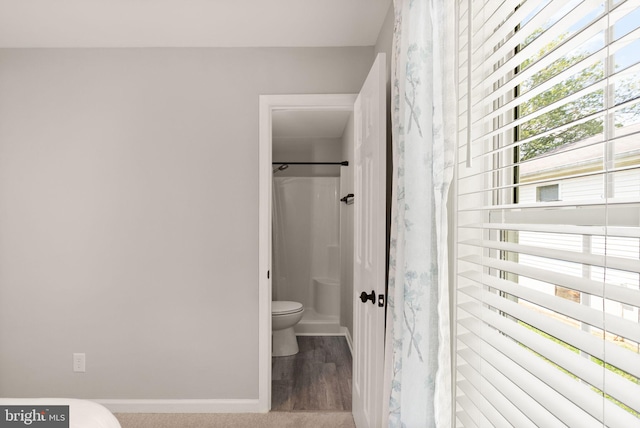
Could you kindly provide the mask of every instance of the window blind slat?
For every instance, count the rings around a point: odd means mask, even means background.
[[[489,421],[484,417],[470,399],[465,395],[461,395],[463,396],[458,396],[456,400],[460,407],[464,409],[464,412],[460,412],[466,416],[466,421],[464,417],[460,419],[465,421],[464,427],[478,427],[478,424],[483,427],[491,426]]]
[[[493,65],[513,51],[520,45],[521,45],[525,35],[529,35],[535,32],[549,18],[563,7],[566,3],[553,1],[548,3],[542,11],[534,16],[519,30],[517,35],[512,37],[495,50],[486,58],[475,58],[475,61],[481,65],[489,64]],[[519,52],[521,57],[533,57],[547,43],[549,39],[554,38],[565,32],[573,24],[577,23],[583,15],[595,9],[600,5],[600,0],[586,0],[577,5],[549,28],[545,31],[548,37],[538,37]],[[500,26],[494,33],[493,39],[486,39],[484,44],[488,46],[495,46],[497,43],[492,43],[488,40],[500,40],[506,38],[512,32],[515,26]],[[511,71],[518,65],[507,61],[503,66]],[[486,67],[487,71],[492,68]]]
[[[503,271],[508,272],[544,282],[559,285],[563,287],[623,303],[630,304],[640,308],[640,291],[611,284],[606,284],[593,280],[585,278],[573,276],[552,271],[547,271],[513,262],[482,257],[477,255],[470,255],[459,258],[461,260],[485,267],[489,267]]]
[[[463,380],[456,383],[465,394],[475,405],[478,409],[486,418],[490,423],[492,427],[511,428],[513,427],[496,408],[491,405],[487,399],[487,395],[477,390],[473,384],[467,380]]]
[[[553,202],[545,202],[543,203],[537,202],[514,204],[486,205],[474,207],[460,208],[459,211],[477,211],[500,210],[531,208],[539,208],[543,206],[549,208],[570,208],[580,206],[585,206],[622,205],[629,205],[640,204],[640,194],[638,197],[616,198],[611,198],[606,200],[600,199],[595,199],[573,200]]]
[[[476,428],[478,427],[472,419],[471,419],[466,411],[459,411],[455,414],[457,419],[462,425],[458,424],[457,423],[456,428]],[[469,400],[457,400],[458,404],[462,405],[463,401],[464,402]]]
[[[585,96],[596,92],[604,90],[607,85],[617,82],[624,77],[630,74],[637,73],[640,69],[640,64],[637,64],[619,73],[611,74],[608,79],[601,79],[589,85],[539,109],[531,113],[522,116],[501,126],[497,127],[486,133],[482,133],[472,141],[474,145],[510,131],[516,127],[525,124],[533,119],[537,119],[563,106],[576,101]],[[472,124],[476,129],[481,125],[490,124],[494,116],[490,114],[483,117]],[[528,94],[527,97],[532,94]]]
[[[542,137],[558,134],[574,126],[586,123],[592,120],[602,118],[607,115],[607,111],[603,110],[591,114],[580,119],[561,125],[556,126],[544,132],[527,138],[518,140],[512,143],[490,148],[489,150],[474,154],[473,159],[476,159],[491,156],[509,151]],[[609,114],[615,114],[629,108],[635,106],[639,100],[634,98],[618,104],[613,108],[609,110]],[[617,139],[626,137],[629,134],[626,134],[621,136],[610,138],[609,141],[614,141]],[[635,132],[630,134],[633,135],[637,133]]]
[[[590,359],[572,351],[568,348],[555,342],[551,342],[546,338],[532,330],[523,328],[509,319],[489,310],[482,308],[478,303],[467,303],[464,308],[466,312],[472,313],[476,317],[459,320],[459,324],[470,330],[475,330],[469,323],[477,323],[480,319],[487,324],[486,329],[492,328],[508,336],[578,377],[601,391],[606,389],[608,394],[625,404],[634,409],[640,409],[640,384],[632,382],[628,379],[610,370],[604,370],[604,374],[594,369],[594,362]]]
[[[576,36],[571,43],[566,43],[556,49],[552,55],[548,55],[523,71],[516,74],[498,89],[491,91],[491,96],[482,98],[472,107],[476,110],[489,108],[494,102],[511,93],[514,89],[545,69],[556,61],[587,42],[599,33],[607,29],[607,20],[603,18],[598,22]],[[485,116],[483,120],[496,117],[521,103],[525,102],[549,89],[556,84],[597,62],[613,56],[639,37],[640,29],[635,29],[607,47],[598,50],[567,68],[547,81],[542,85],[536,87],[527,92],[525,97],[520,96],[503,105],[498,109],[492,110],[490,114]],[[487,77],[485,84],[495,80],[504,75],[508,67],[504,65]]]
[[[625,428],[633,425],[638,421],[635,417],[613,403],[608,401],[603,404],[600,393],[591,389],[591,387],[557,369],[530,351],[514,342],[507,339],[497,331],[488,328],[480,322],[475,322],[472,328],[473,333],[462,334],[459,339],[470,348],[460,352],[467,353],[471,350],[479,350],[486,361],[501,371],[512,361],[517,364],[525,371],[512,380],[528,390],[536,390],[530,373],[536,381],[541,381],[543,386],[553,388],[544,392],[556,401],[570,400],[564,406],[569,412],[579,414],[578,409],[570,404],[577,404],[582,411],[598,421],[603,422],[606,416],[608,422],[607,426]],[[591,423],[591,418],[582,418],[579,424],[587,424]],[[558,412],[553,413],[562,419]],[[587,426],[570,424],[569,426]],[[537,395],[536,400],[541,400]]]
[[[578,330],[563,323],[540,313],[535,312],[521,305],[507,300],[473,286],[469,286],[458,290],[465,294],[478,300],[489,304],[495,308],[508,314],[540,330],[601,360],[605,360],[612,365],[640,379],[640,355],[625,350],[583,331]]]
[[[519,409],[526,414],[534,414],[539,405],[543,406],[565,424],[571,426],[600,426],[596,420],[585,412],[568,412],[572,407],[572,402],[564,397],[507,357],[494,350],[487,353],[486,358],[478,356],[474,349],[484,350],[488,347],[480,345],[476,348],[480,344],[472,339],[472,335],[460,335],[461,341],[466,345],[470,343],[473,348],[468,347],[459,351],[457,355],[487,378],[497,371],[507,379],[505,380],[526,393]]]
[[[484,111],[489,113],[476,117],[477,121],[487,121],[491,118],[496,117],[501,113],[529,100],[533,96],[538,95],[554,85],[548,84],[553,81],[558,83],[573,75],[606,58],[611,52],[605,49],[600,49],[585,55],[581,60],[564,69],[544,82],[538,82],[537,86],[530,88],[520,88],[524,85],[530,85],[534,78],[557,61],[562,59],[571,52],[579,48],[580,44],[587,42],[595,37],[606,28],[603,21],[599,26],[593,26],[570,41],[558,46],[539,61],[532,63],[521,72],[514,74],[510,73],[513,68],[521,66],[522,57],[516,56],[493,70],[481,83],[486,90],[475,94],[477,98],[472,105],[474,112]],[[523,92],[505,104],[504,98],[511,95],[516,88]],[[498,88],[490,83],[496,81],[504,82]],[[495,109],[496,101],[500,105],[499,109]]]
[[[498,185],[481,190],[467,191],[458,192],[460,197],[465,197],[477,195],[488,195],[492,192],[499,191],[530,188],[533,186],[543,185],[551,183],[559,184],[566,183],[570,180],[594,178],[604,182],[604,175],[601,169],[596,171],[582,172],[572,174],[568,174],[560,179],[552,175],[548,177],[544,177],[539,179],[527,179],[523,178],[519,183]],[[608,170],[607,174],[613,174],[625,172],[636,172],[640,171],[640,165],[633,165],[631,166],[622,164],[619,166]],[[489,173],[481,173],[472,175],[460,179],[461,183],[476,179],[481,179]],[[513,165],[502,168],[504,169],[513,168]]]
[[[554,61],[568,54],[579,46],[584,44],[601,32],[606,28],[606,19],[601,19],[578,34],[574,36],[571,41],[557,46],[552,55],[547,55],[534,63],[523,71],[508,78],[503,85],[492,91],[489,96],[485,99],[480,100],[478,104],[474,105],[474,109],[486,108],[492,105],[495,101],[508,94],[517,87],[533,77],[537,73],[552,65]],[[517,67],[522,59],[518,57],[515,57],[488,75],[483,82],[485,86],[491,82],[495,81],[501,78],[506,74],[505,72],[510,66]]]
[[[551,320],[543,315],[534,312],[517,304],[498,298],[498,300],[484,301],[489,304],[494,308],[503,312],[539,330],[547,333],[561,341],[599,359],[603,359],[604,355],[604,348],[602,345],[602,341],[586,333],[567,326],[558,321]],[[482,291],[474,287],[465,287],[459,290],[459,291],[479,301],[483,298]],[[472,311],[478,307],[473,303],[468,302],[460,305],[460,307],[471,314],[478,316],[483,316],[486,311],[476,312]]]
[[[505,378],[498,372],[489,365],[485,365],[481,368],[470,365],[464,365],[459,368],[460,372],[478,391],[482,391],[482,395],[505,417],[511,427],[526,428],[537,428],[539,424],[534,423],[529,417],[525,416],[518,405],[514,402],[514,396],[524,393],[507,379],[503,382],[499,381],[500,377]],[[538,412],[547,414],[552,417],[544,419],[545,427],[557,426],[558,427],[564,427],[564,425],[545,411],[544,408],[538,405],[535,412],[530,412],[533,416]],[[521,405],[532,408],[538,403],[525,394],[526,399],[525,403],[521,401]],[[469,348],[461,352],[461,356],[467,361],[470,359],[468,355]],[[555,426],[549,420],[549,419],[555,420]],[[499,388],[493,385],[494,382],[498,384]]]
[[[519,55],[505,61],[498,67],[492,66],[513,51],[531,34],[536,31],[527,31],[537,23],[533,20],[529,21],[527,26],[520,28],[516,37],[501,45],[501,49],[491,51],[491,56],[487,57],[480,56],[477,49],[474,53],[473,60],[479,66],[473,71],[480,72],[485,70],[489,73],[482,82],[485,87],[492,87],[493,84],[518,66],[522,60],[517,58],[530,58],[535,56],[545,44],[566,32],[572,25],[577,23],[576,18],[580,19],[591,12],[597,11],[603,2],[596,0],[582,2],[551,27],[545,31],[545,37],[538,37],[535,41],[519,51]],[[555,60],[567,54],[590,39],[599,32],[606,30],[608,26],[613,26],[637,6],[630,6],[631,2],[626,5],[616,5],[613,11],[608,15],[600,13],[590,22],[583,22],[580,29],[558,44],[553,50],[543,57],[537,59],[535,63],[547,67]],[[512,21],[498,27],[487,25],[493,35],[483,38],[479,33],[474,36],[474,40],[482,40],[481,46],[497,46],[501,40],[509,37],[515,27]],[[560,7],[565,5],[560,2],[550,2],[553,7],[547,10],[554,13],[558,11]]]
[[[461,244],[512,252],[522,254],[526,254],[558,260],[594,266],[604,267],[638,273],[640,273],[640,260],[629,259],[588,253],[579,253],[572,251],[567,251],[545,247],[539,247],[501,241],[483,240],[470,240],[462,241]]]
[[[474,334],[466,333],[458,338],[471,349],[481,354],[483,360],[510,378],[512,382],[519,384],[523,390],[527,390],[534,400],[541,403],[562,421],[569,426],[602,428],[601,424],[603,417],[602,407],[593,404],[598,403],[598,396],[589,390],[588,386],[575,382],[568,384],[565,378],[558,375],[557,370],[549,371],[550,366],[530,352],[514,343],[502,339],[497,349]],[[581,400],[580,407],[573,406],[576,400]],[[459,354],[463,355],[470,350],[463,350]]]
[[[608,83],[606,80],[599,80],[590,85],[570,94],[531,113],[520,117],[501,126],[493,128],[492,130],[484,133],[475,131],[474,135],[481,134],[472,140],[472,145],[477,145],[492,138],[507,132],[511,132],[516,127],[524,124],[543,115],[551,112],[569,103],[576,101],[585,96],[604,89]],[[480,125],[488,124],[483,120],[479,120],[472,124],[476,130]]]
[[[461,373],[474,384],[480,384],[484,390],[485,383],[493,386],[491,393],[496,395],[500,394],[507,398],[528,420],[512,425],[518,427],[533,423],[535,426],[549,428],[558,427],[558,428],[567,427],[563,423],[534,398],[529,395],[501,371],[499,371],[490,364],[484,362],[480,356],[467,347],[459,352],[461,358],[468,363],[461,366]],[[475,376],[470,374],[471,371],[475,373]]]
[[[627,237],[632,238],[640,238],[640,232],[639,228],[627,227],[584,226],[565,224],[529,224],[507,223],[473,223],[471,224],[461,225],[458,227],[466,228],[488,230],[506,230],[535,232],[552,233],[575,234],[580,235],[603,236]]]
[[[518,205],[513,205],[511,210],[498,210],[490,213],[489,223],[501,222],[511,223],[560,224],[565,225],[588,226],[602,225],[608,236],[612,235],[612,229],[616,233],[615,228],[622,228],[628,230],[638,229],[640,222],[640,205],[620,204],[614,204],[608,205],[604,203],[590,206],[576,206],[571,209],[549,209],[548,205],[540,206],[535,209],[528,209],[524,210],[518,209]]]
[[[637,327],[637,322],[632,322],[610,314],[604,314],[600,311],[585,305],[564,299],[559,299],[555,296],[518,285],[512,282],[489,276],[484,276],[480,273],[471,271],[459,274],[480,284],[488,285],[504,292],[558,313],[598,328],[604,330],[606,325],[607,331],[634,341],[640,344],[640,333]]]
[[[526,2],[520,7],[521,0],[508,0],[497,6],[497,3],[481,2],[482,6],[478,7],[477,13],[482,12],[484,15],[484,22],[477,26],[474,38],[480,38],[480,40],[486,40],[482,33],[493,32],[493,29],[500,27],[509,28],[514,28],[519,22],[522,19],[535,8],[534,2]],[[492,46],[497,44],[505,36],[497,32],[487,38],[487,44]],[[505,11],[514,11],[511,15],[505,22]],[[487,18],[486,14],[490,15]]]

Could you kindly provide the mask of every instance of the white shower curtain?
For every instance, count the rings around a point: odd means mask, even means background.
[[[272,279],[272,300],[285,300],[285,291],[288,285],[287,282],[288,273],[285,271],[288,264],[287,257],[287,252],[283,249],[287,248],[286,238],[286,234],[282,233],[284,229],[284,197],[282,187],[278,185],[274,177],[272,180]]]
[[[301,303],[308,309],[316,308],[312,286],[314,278],[325,278],[337,280],[340,276],[339,250],[340,234],[339,177],[284,177],[273,177],[272,186],[273,199],[272,204],[272,291],[274,300],[291,300]]]
[[[392,121],[394,157],[391,239],[389,276],[385,396],[389,427],[451,427],[451,376],[447,220],[447,199],[453,172],[456,127],[455,122],[454,45],[453,2],[445,0],[394,0],[395,22],[392,64]]]

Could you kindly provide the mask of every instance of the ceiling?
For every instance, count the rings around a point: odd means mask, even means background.
[[[322,111],[304,110],[279,110],[273,112],[272,119],[272,136],[274,140],[279,139],[322,138],[341,138],[343,134],[349,118],[352,113],[351,111],[334,111],[326,110]]]
[[[325,46],[373,46],[392,0],[0,0],[0,48],[39,47],[302,47]]]

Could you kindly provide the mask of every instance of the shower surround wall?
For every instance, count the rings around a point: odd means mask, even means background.
[[[296,327],[296,333],[333,334],[340,332],[340,217],[339,194],[340,179],[336,177],[274,177],[273,186],[273,284],[273,300],[288,300],[300,302],[305,308],[303,319]]]

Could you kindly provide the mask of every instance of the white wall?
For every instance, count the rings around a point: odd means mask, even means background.
[[[258,271],[258,95],[282,93],[357,93],[375,56],[372,48],[314,48],[310,49],[0,49],[0,396],[57,396],[99,398],[258,398]],[[87,353],[87,373],[77,374],[71,371],[72,352]]]
[[[330,138],[309,137],[305,138],[279,138],[273,140],[273,161],[306,162],[335,162],[342,161],[342,140],[339,138]],[[278,172],[276,176],[281,177],[285,176],[292,177],[336,177],[340,175],[342,166],[337,165],[290,165],[287,169]]]
[[[393,5],[393,1],[388,10],[382,27],[380,31],[374,48],[376,53],[386,53],[388,91],[390,89],[391,67],[393,43],[393,34],[395,19],[395,14]]]

